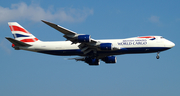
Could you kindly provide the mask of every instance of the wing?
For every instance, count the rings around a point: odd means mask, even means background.
[[[79,34],[77,33],[62,27],[53,23],[42,20],[42,22],[43,22],[51,27],[52,27],[65,35],[63,37],[67,38],[66,39],[71,41],[73,45],[74,44],[79,43],[81,44],[78,46],[82,52],[86,55],[90,53],[91,52],[93,52],[93,55],[97,53],[97,50],[113,50],[118,48],[114,48],[111,43],[102,43],[99,41],[92,39],[90,35],[83,34]]]
[[[89,35],[81,34],[77,34],[77,33],[62,27],[62,26],[57,25],[53,23],[42,20],[42,22],[43,22],[51,27],[52,27],[65,35],[63,36],[68,40],[72,41],[72,43],[79,43],[79,41],[90,42],[97,42],[89,37],[91,36]]]
[[[82,34],[77,34],[77,33],[62,27],[53,23],[42,20],[42,22],[43,22],[53,28],[64,34],[63,38],[64,36],[66,39],[71,41],[72,43],[73,44],[80,43],[79,47],[84,54],[86,54],[92,51],[92,50],[96,50],[95,44],[96,46],[98,42],[99,41],[97,41],[93,39],[92,39],[90,35]]]

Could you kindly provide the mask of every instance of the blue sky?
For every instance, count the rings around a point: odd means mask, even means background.
[[[6,0],[4,1],[0,1],[0,74],[0,96],[77,96],[176,96],[180,94],[180,70],[179,60],[180,54],[179,50],[180,22],[180,1],[178,0],[113,0],[109,1],[99,0],[93,0],[89,1],[81,0],[50,0],[52,1],[36,0],[32,1],[26,0]],[[90,66],[83,62],[78,62],[64,59],[72,57],[59,56],[55,56],[31,52],[20,50],[18,51],[11,48],[11,44],[3,37],[12,37],[9,27],[7,22],[14,21],[20,24],[39,39],[43,41],[64,41],[63,34],[53,29],[40,21],[41,19],[53,22],[78,33],[89,34],[95,39],[111,39],[115,38],[117,39],[131,37],[150,35],[159,35],[164,37],[169,40],[173,41],[176,45],[174,48],[160,53],[160,59],[156,60],[156,53],[146,54],[137,54],[121,55],[117,56],[118,62],[115,64],[107,64],[101,62],[100,66]]]

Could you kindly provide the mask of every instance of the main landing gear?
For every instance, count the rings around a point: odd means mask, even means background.
[[[157,52],[157,54],[156,58],[159,59],[160,58],[159,53],[161,52]]]

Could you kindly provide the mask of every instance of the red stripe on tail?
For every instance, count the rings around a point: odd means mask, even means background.
[[[36,38],[32,38],[34,39],[27,39],[19,40],[22,42],[34,42],[39,40]]]
[[[12,26],[9,26],[11,31],[13,31]]]
[[[10,26],[11,31],[20,31],[25,33],[32,34],[30,33],[26,30],[20,27],[16,26]]]
[[[37,38],[33,38],[37,41],[39,40]]]

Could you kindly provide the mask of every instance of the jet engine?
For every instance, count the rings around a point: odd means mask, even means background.
[[[100,49],[103,50],[112,50],[112,43],[101,43],[100,45]]]
[[[85,60],[85,62],[89,64],[90,65],[99,65],[100,63],[99,64],[99,59],[88,57],[86,57]]]
[[[106,63],[116,63],[117,61],[116,57],[114,56],[107,56],[107,57],[100,59]]]
[[[90,42],[91,40],[91,39],[90,35],[78,35],[77,37],[77,41],[81,43],[82,42]]]

